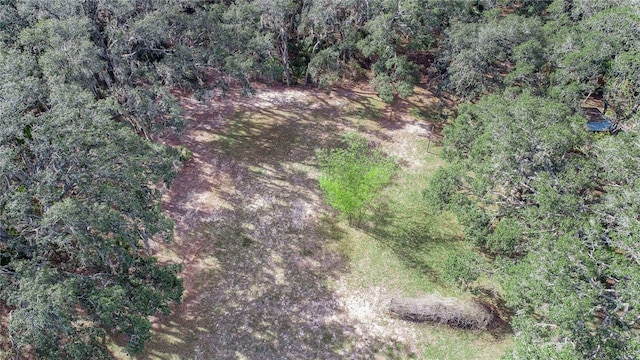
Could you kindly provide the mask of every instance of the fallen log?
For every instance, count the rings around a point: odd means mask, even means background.
[[[475,329],[484,330],[493,326],[496,322],[496,316],[486,307],[479,303],[471,301],[464,301],[452,298],[447,298],[434,295],[426,295],[419,298],[398,298],[392,299],[388,308],[389,312],[393,315],[406,320],[418,322],[430,322],[448,325],[454,327],[468,329]]]

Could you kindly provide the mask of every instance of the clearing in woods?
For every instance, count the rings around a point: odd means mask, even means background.
[[[173,146],[185,146],[192,154],[170,189],[164,192],[164,208],[176,223],[174,243],[154,245],[154,251],[159,260],[182,263],[185,290],[183,301],[170,316],[154,319],[154,338],[139,359],[497,359],[511,343],[510,337],[407,322],[389,317],[384,310],[392,296],[427,293],[468,297],[439,282],[439,267],[444,257],[463,248],[459,227],[447,216],[434,217],[425,213],[420,194],[430,175],[442,162],[429,138],[438,126],[442,117],[443,103],[423,88],[414,97],[385,106],[368,87],[351,86],[324,93],[317,90],[259,88],[250,98],[231,94],[202,103],[184,94],[180,98],[191,125],[182,135],[164,139]],[[324,203],[317,184],[316,149],[337,145],[346,131],[357,131],[397,159],[402,168],[391,186],[384,191],[363,229],[354,230],[338,219]],[[116,345],[112,347],[114,357],[127,358]]]

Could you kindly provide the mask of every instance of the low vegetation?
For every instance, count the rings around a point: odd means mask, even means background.
[[[317,153],[318,162],[322,173],[318,180],[320,188],[322,189],[329,204],[348,217],[349,224],[359,226],[367,209],[383,187],[389,183],[397,169],[393,160],[387,157],[378,150],[370,149],[366,139],[354,133],[348,133],[344,137],[345,148],[326,149]]]

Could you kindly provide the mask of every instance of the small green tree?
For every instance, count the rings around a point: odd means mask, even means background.
[[[383,187],[387,185],[396,172],[397,167],[394,161],[379,151],[370,149],[366,139],[354,133],[347,133],[343,140],[346,146],[345,148],[326,149],[319,151],[317,156],[322,173],[319,179],[320,186],[324,193],[329,204],[348,217],[350,225],[360,225],[364,211]]]

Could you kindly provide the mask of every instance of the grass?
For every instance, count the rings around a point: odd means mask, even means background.
[[[352,271],[343,279],[346,283],[341,286],[365,293],[371,288],[382,289],[390,297],[415,297],[424,294],[436,294],[468,299],[472,296],[441,280],[445,258],[467,250],[468,246],[462,239],[462,228],[450,214],[428,214],[421,195],[434,171],[444,163],[436,154],[427,154],[415,164],[417,168],[401,171],[392,185],[385,189],[370,213],[368,227],[363,230],[348,229],[341,243],[341,250],[349,259]],[[497,359],[512,344],[510,337],[495,337],[488,333],[460,330],[436,325],[405,323],[406,331],[411,332],[417,337],[415,355],[418,359]],[[421,152],[425,144],[413,143],[409,145]]]
[[[384,119],[386,116],[386,105],[380,98],[368,96],[364,96],[350,103],[346,110],[345,116],[364,121],[378,121]]]
[[[397,158],[402,167],[394,182],[382,192],[369,211],[367,224],[361,229],[347,228],[340,244],[340,251],[348,257],[352,271],[342,279],[342,286],[356,292],[366,293],[369,288],[384,289],[388,296],[403,296],[412,297],[430,293],[461,298],[471,298],[470,294],[442,281],[441,276],[444,270],[444,260],[470,248],[463,240],[462,228],[451,214],[429,214],[421,195],[434,172],[445,162],[437,155],[441,149],[430,144],[428,138],[416,136],[416,131],[409,126],[403,128],[392,133],[389,138],[379,143],[388,154]],[[488,334],[451,329],[446,327],[421,324],[404,324],[423,340],[422,348],[415,351],[416,358],[427,359],[497,359],[511,344],[510,337],[495,338]],[[370,119],[363,117],[357,124],[365,128],[376,130],[378,118]]]
[[[437,293],[448,296],[469,297],[441,280],[443,259],[464,249],[461,229],[452,216],[426,213],[421,194],[432,174],[443,162],[437,155],[439,148],[431,146],[429,153],[428,127],[420,121],[389,121],[386,115],[392,113],[377,97],[362,91],[334,97],[321,94],[281,92],[258,93],[253,104],[240,106],[220,125],[198,124],[187,146],[197,167],[192,171],[183,173],[166,201],[177,224],[175,244],[157,250],[161,260],[183,263],[186,292],[182,303],[169,317],[157,319],[154,324],[154,338],[140,359],[211,359],[215,358],[256,359],[497,359],[510,343],[510,338],[495,338],[489,334],[407,322],[389,317],[384,309],[393,296],[417,296],[424,293]],[[383,151],[395,157],[402,170],[374,203],[361,229],[351,228],[326,207],[316,181],[318,174],[314,151],[338,144],[343,133],[358,130]],[[130,358],[113,344],[113,358]]]

